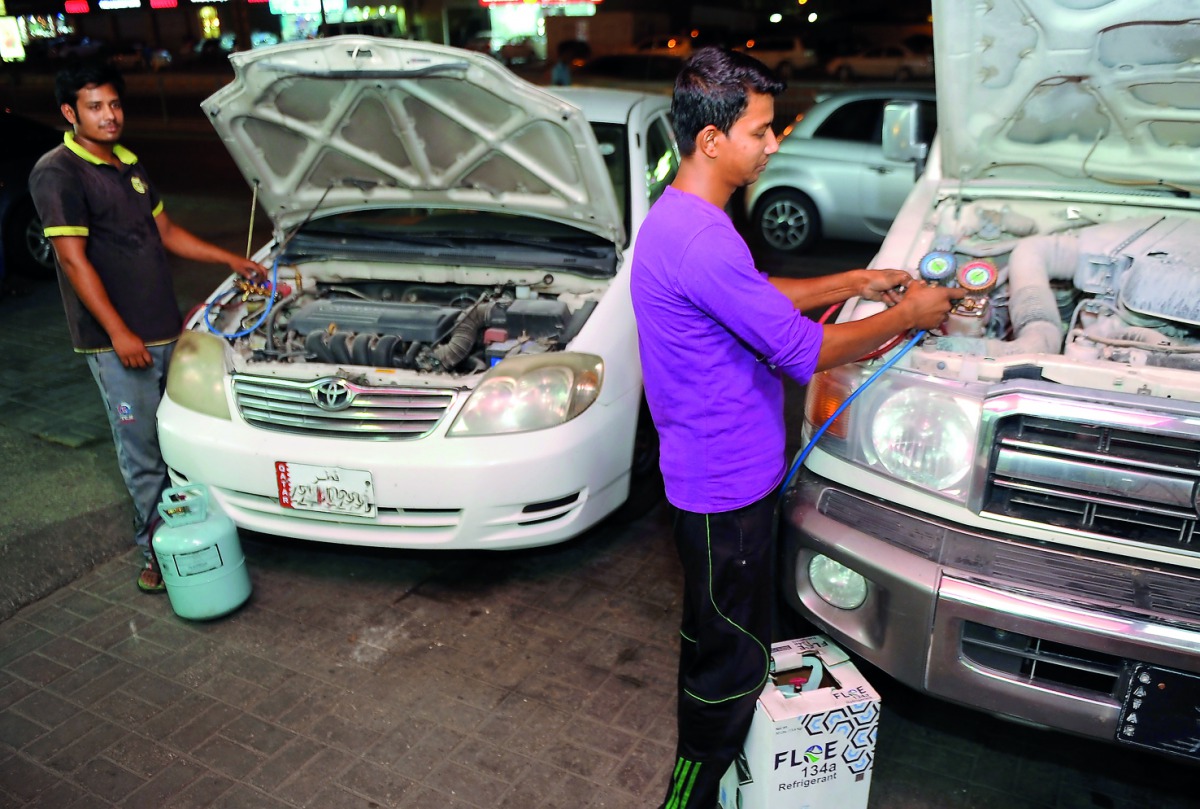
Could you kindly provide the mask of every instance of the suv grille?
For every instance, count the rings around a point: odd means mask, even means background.
[[[239,412],[248,423],[261,428],[296,433],[376,440],[403,440],[424,437],[437,426],[454,400],[455,391],[439,389],[364,387],[333,376],[313,381],[299,381],[240,375],[233,376],[233,389]]]
[[[1081,691],[1101,694],[1117,698],[1127,661],[1088,649],[1074,647],[966,621],[963,626],[961,646],[963,656],[976,663],[1008,674],[1025,682],[1051,687],[1064,686]]]
[[[997,428],[983,512],[1049,526],[1175,548],[1191,548],[1198,539],[1197,487],[1200,483],[1200,442],[1180,437],[1151,434],[1103,425],[1073,423],[1029,415],[1016,415],[1002,420]]]

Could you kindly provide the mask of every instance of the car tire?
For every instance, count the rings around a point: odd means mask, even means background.
[[[648,406],[643,398],[639,411],[634,443],[630,477],[630,491],[626,501],[613,512],[610,519],[617,524],[629,523],[645,515],[663,499],[664,485],[659,462],[659,437],[651,416]]]
[[[31,199],[24,199],[14,204],[4,225],[4,240],[3,249],[7,267],[16,273],[29,277],[48,278],[54,276],[55,270],[53,250],[50,240],[44,236],[42,225]]]
[[[854,75],[853,71],[849,66],[843,65],[836,70],[835,77],[838,80],[842,82],[848,82],[854,79]]]
[[[809,251],[820,239],[820,215],[813,200],[802,192],[792,189],[779,189],[766,194],[756,206],[753,219],[753,231],[760,242],[768,248],[778,253],[795,255]]]

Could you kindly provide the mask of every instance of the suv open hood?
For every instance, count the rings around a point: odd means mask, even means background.
[[[236,78],[201,104],[249,184],[258,186],[259,199],[278,229],[286,232],[311,217],[366,208],[417,207],[482,210],[526,214],[576,226],[621,245],[624,241],[624,228],[611,182],[589,124],[577,108],[522,80],[487,56],[423,42],[343,35],[231,54]]]
[[[1200,185],[1200,9],[1193,0],[1047,0],[1043,2],[934,0],[937,89],[944,174],[968,182],[985,179],[1062,185],[1064,179],[1083,189],[1100,185],[1162,187],[1193,193]]]

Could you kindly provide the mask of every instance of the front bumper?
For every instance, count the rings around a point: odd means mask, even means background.
[[[1123,740],[1122,708],[1136,666],[1144,663],[1200,675],[1200,578],[1188,570],[1075,551],[933,519],[926,514],[899,508],[832,483],[807,471],[786,495],[784,512],[785,598],[846,647],[909,686],[941,698],[1003,716],[1108,741]],[[867,601],[855,611],[834,608],[817,596],[807,576],[808,564],[816,553],[831,557],[868,578]]]
[[[207,484],[216,500],[239,527],[270,534],[335,543],[404,548],[474,549],[513,549],[553,544],[579,535],[616,509],[626,498],[639,399],[632,394],[608,406],[594,405],[575,419],[553,428],[519,434],[447,439],[448,418],[430,435],[410,441],[377,441],[299,435],[253,428],[235,416],[233,421],[214,419],[183,407],[165,396],[158,412],[159,440],[174,483],[199,482]],[[297,510],[280,506],[275,467],[277,461],[369,471],[376,498],[377,516],[364,517]]]

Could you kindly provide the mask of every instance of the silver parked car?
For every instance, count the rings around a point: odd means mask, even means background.
[[[936,104],[933,89],[863,89],[834,94],[821,100],[784,130],[778,152],[770,158],[767,168],[746,191],[745,206],[751,232],[763,245],[778,252],[798,254],[809,250],[822,237],[881,242],[917,177],[913,163],[885,159],[881,146],[884,107],[890,100],[914,100],[919,102],[921,125],[930,138],[936,129]]]

